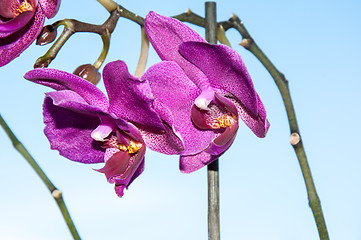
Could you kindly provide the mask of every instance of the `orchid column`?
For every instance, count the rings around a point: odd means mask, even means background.
[[[211,163],[207,166],[208,188],[208,240],[220,240],[220,232],[219,209],[219,173],[218,168],[219,166],[218,159]],[[217,44],[217,31],[216,8],[216,2],[205,2],[205,17],[206,41],[212,44]]]

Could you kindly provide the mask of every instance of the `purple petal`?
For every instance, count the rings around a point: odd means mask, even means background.
[[[215,138],[213,142],[210,145],[205,151],[206,152],[214,156],[218,156],[218,157],[224,153],[232,144],[236,136],[236,135],[238,128],[238,124],[234,124],[226,128],[224,132]]]
[[[127,185],[117,184],[115,184],[115,191],[118,196],[118,197],[122,197],[124,194],[124,189],[130,185],[144,170],[144,156],[142,160],[141,158],[141,162],[140,164],[132,176]]]
[[[196,66],[207,76],[210,83],[213,88],[224,90],[231,93],[239,99],[253,116],[257,116],[258,114],[256,91],[255,90],[252,81],[246,68],[239,54],[232,49],[224,45],[214,45],[206,43],[196,42],[187,42],[179,45],[179,50],[182,55]]]
[[[179,45],[187,41],[192,41],[205,42],[205,40],[197,33],[192,29],[183,23],[175,19],[168,17],[163,16],[151,11],[146,17],[145,22],[145,30],[150,41],[153,47],[159,56],[163,60],[174,61],[180,65],[183,69],[188,77],[194,81],[200,83],[207,84],[206,78],[202,72],[192,64],[182,57],[178,51]]]
[[[26,26],[25,25],[34,17],[35,11],[27,11],[8,21],[4,22],[0,22],[0,33],[7,33],[7,35],[8,35],[17,31],[21,28]]]
[[[249,113],[248,109],[244,106],[240,100],[233,96],[227,96],[227,98],[233,102],[236,107],[238,111],[239,116],[243,121],[253,132],[256,136],[261,138],[265,137],[267,132],[270,125],[267,119],[266,118],[266,111],[260,99],[257,94],[258,111],[258,115],[254,118],[253,114]]]
[[[183,173],[190,173],[195,171],[207,165],[212,162],[218,158],[218,156],[213,156],[205,152],[201,152],[201,153],[194,155],[190,155],[180,156],[180,171]]]
[[[197,129],[191,121],[190,112],[194,101],[201,92],[186,75],[180,67],[176,63],[164,61],[150,67],[147,72],[143,76],[144,79],[148,80],[154,96],[163,106],[167,107],[168,111],[173,115],[172,125],[171,125],[175,132],[180,134],[183,138],[185,149],[181,154],[193,154],[198,153],[207,147],[212,140],[213,136],[214,136],[213,131],[206,131]]]
[[[129,163],[130,157],[131,157],[127,151],[118,151],[117,153],[113,154],[113,156],[109,159],[108,160],[103,168],[96,170],[97,171],[105,174],[108,181],[112,178],[117,176],[122,175],[127,168]]]
[[[58,106],[54,105],[52,97],[54,97],[54,92],[50,95],[48,94],[44,101],[43,112],[45,127],[44,132],[48,139],[53,150],[58,150],[61,155],[73,161],[84,163],[98,163],[104,161],[104,149],[102,149],[98,143],[91,138],[91,132],[99,125],[100,121],[98,117],[77,112]],[[79,97],[78,102],[84,101]],[[72,99],[76,99],[74,95]]]
[[[56,90],[71,90],[75,92],[81,96],[86,102],[92,105],[97,106],[105,112],[108,108],[108,100],[104,94],[94,85],[83,79],[75,75],[62,71],[56,69],[40,68],[29,71],[25,74],[24,78],[33,82],[47,86],[52,88]]]
[[[8,35],[6,34],[1,36],[0,47],[0,67],[5,65],[21,54],[24,50],[30,46],[30,45],[36,38],[42,29],[44,23],[45,17],[40,8],[37,8],[35,15],[26,25],[18,31],[12,34]]]
[[[46,17],[49,19],[55,16],[58,11],[58,10],[60,6],[60,0],[38,0],[43,11]]]
[[[200,129],[207,130],[212,129],[212,125],[211,127],[209,120],[208,122],[206,117],[205,119],[205,116],[206,110],[199,109],[197,106],[193,105],[191,109],[191,117],[193,124],[195,124],[196,127]]]
[[[169,155],[177,154],[183,151],[184,149],[184,145],[182,140],[179,135],[176,135],[173,130],[168,124],[164,124],[165,130],[162,134],[153,132],[152,129],[147,128],[142,126],[139,126],[138,128],[142,135],[144,141],[147,147],[148,147],[152,150],[157,152]]]
[[[156,13],[151,10],[147,15],[145,21],[145,30],[147,34],[150,41],[155,49],[162,60],[174,60],[181,57],[178,51],[178,46],[182,43],[188,41],[194,41],[205,42],[205,40],[197,33],[192,29],[183,23],[175,19],[168,17],[163,16]]]
[[[115,193],[116,193],[118,197],[122,198],[124,194],[124,190],[126,186],[124,185],[115,185]]]
[[[125,119],[132,122],[152,128],[159,131],[163,130],[164,128],[161,120],[155,111],[151,107],[154,100],[149,86],[147,82],[139,80],[139,79],[129,74],[126,64],[122,61],[114,61],[106,65],[103,72],[104,83],[109,97],[109,112],[114,113],[117,117]]]
[[[123,192],[124,188],[129,186],[135,179],[137,177],[143,172],[144,168],[144,162],[145,146],[143,146],[137,153],[131,156],[128,167],[127,168],[124,173],[119,176],[114,177],[111,181],[115,181],[115,191],[118,196],[121,197],[123,196]]]

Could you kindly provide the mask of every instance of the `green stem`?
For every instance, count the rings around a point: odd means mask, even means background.
[[[219,198],[220,200],[219,191],[219,163],[217,159],[211,163],[207,167],[208,193],[208,240],[220,240],[220,207]],[[205,2],[205,21],[206,39],[209,43],[216,44],[217,42],[217,31],[216,8],[216,2]]]
[[[117,9],[117,3],[116,3],[112,0],[97,0],[98,2],[106,8],[108,12],[111,12]]]
[[[320,200],[317,193],[306,155],[302,142],[293,104],[292,101],[288,85],[288,81],[285,77],[273,64],[257,45],[248,32],[238,17],[234,15],[229,21],[224,23],[224,28],[227,29],[233,27],[239,31],[243,39],[240,45],[244,47],[254,54],[257,58],[266,68],[274,80],[281,94],[286,110],[290,127],[291,135],[291,143],[296,153],[301,169],[305,183],[308,195],[309,205],[313,213],[318,230],[320,239],[323,240],[328,240],[329,238],[326,225],[321,206]]]
[[[108,53],[110,44],[110,34],[108,30],[107,33],[107,34],[101,36],[103,44],[102,52],[97,60],[93,65],[97,70],[100,68],[104,61]]]
[[[4,120],[0,113],[0,124],[3,128],[10,139],[15,149],[21,154],[34,170],[38,175],[47,187],[56,201],[60,210],[69,229],[74,239],[80,239],[80,237],[73,222],[65,204],[62,195],[61,191],[56,188],[49,179],[39,166],[34,159],[26,149],[22,143],[18,140]]]

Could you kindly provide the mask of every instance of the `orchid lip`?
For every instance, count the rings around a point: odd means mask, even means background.
[[[208,106],[213,100],[215,96],[215,92],[214,91],[211,87],[208,87],[204,89],[199,96],[195,99],[194,104],[200,109],[205,110],[209,110]]]
[[[94,140],[102,142],[106,141],[106,139],[111,133],[114,129],[118,129],[117,128],[115,124],[111,119],[102,117],[104,118],[101,118],[101,122],[99,126],[96,129],[92,131],[91,136]]]
[[[109,126],[103,125],[99,125],[96,129],[92,131],[91,136],[94,140],[104,142],[106,137],[108,137],[113,130],[113,128]]]
[[[207,130],[208,129],[216,129],[227,128],[234,124],[238,124],[238,113],[236,108],[233,103],[224,97],[218,94],[213,91],[211,92],[209,91],[207,95],[202,92],[203,96],[208,95],[208,96],[212,95],[214,97],[211,101],[216,107],[217,105],[218,111],[216,108],[216,114],[219,116],[214,116],[211,109],[207,106],[208,110],[200,108],[196,105],[196,103],[192,106],[191,111],[191,118],[194,125],[201,129]],[[214,110],[214,105],[213,108]]]

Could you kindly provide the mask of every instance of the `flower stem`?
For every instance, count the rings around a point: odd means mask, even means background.
[[[56,201],[58,205],[66,223],[74,239],[80,239],[80,237],[73,222],[62,197],[61,191],[56,188],[49,179],[39,166],[34,159],[26,149],[24,146],[16,137],[0,114],[0,124],[3,128],[10,139],[14,147],[26,160],[38,175],[47,187]]]
[[[107,11],[111,13],[112,11],[116,10],[118,5],[112,0],[97,0],[99,3],[105,7]]]
[[[286,110],[290,126],[291,136],[291,143],[296,153],[301,169],[305,183],[308,195],[309,205],[313,213],[318,230],[320,239],[323,240],[328,240],[329,238],[326,225],[321,206],[320,200],[317,194],[315,186],[302,142],[293,104],[292,101],[288,85],[288,81],[285,77],[273,64],[257,45],[244,26],[238,17],[234,15],[228,22],[221,23],[224,27],[226,29],[233,27],[241,34],[243,39],[240,44],[256,56],[259,61],[264,65],[274,80],[281,94]]]
[[[208,190],[208,240],[220,240],[220,230],[219,207],[219,172],[218,170],[219,166],[218,159],[207,166]],[[205,2],[205,19],[206,39],[209,43],[216,44],[217,42],[217,31],[216,8],[216,2]]]
[[[146,66],[148,56],[149,52],[149,40],[145,32],[144,27],[141,27],[141,46],[140,55],[134,76],[138,77],[140,78],[144,73]]]

